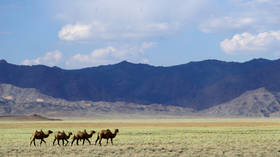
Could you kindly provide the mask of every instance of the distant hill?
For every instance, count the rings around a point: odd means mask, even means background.
[[[14,87],[16,86],[5,84],[0,84],[0,116],[3,116],[0,120],[7,116],[13,119],[15,118],[19,119],[22,117],[15,117],[14,115],[38,115],[38,114],[50,117],[106,117],[116,115],[116,116],[123,115],[144,115],[151,116],[149,115],[158,116],[164,115],[177,116],[192,116],[193,110],[188,108],[184,108],[175,106],[164,106],[160,104],[156,104],[144,105],[132,103],[122,102],[105,102],[101,101],[97,102],[89,101],[68,101],[63,99],[55,98],[42,94],[35,89]],[[23,119],[29,118],[31,117],[23,117]],[[35,119],[38,119],[38,116],[36,116]]]
[[[242,63],[232,62],[226,62],[215,60],[207,60],[199,62],[192,62],[180,65],[167,67],[158,67],[145,64],[134,64],[125,61],[117,64],[73,70],[64,70],[57,67],[49,67],[41,65],[31,66],[26,66],[10,64],[3,60],[0,63],[0,83],[10,84],[22,88],[34,88],[39,92],[50,97],[64,99],[68,101],[80,101],[82,100],[95,102],[99,101],[108,102],[121,102],[150,105],[151,104],[158,104],[184,107],[193,109],[199,111],[203,110],[228,102],[249,90],[254,90],[260,88],[264,88],[271,92],[280,92],[280,60],[255,59],[250,61]],[[9,103],[17,103],[12,101]],[[7,101],[6,99],[1,101]]]
[[[49,120],[45,118],[38,115],[38,114],[50,117],[107,117],[128,115],[137,117],[142,116],[165,117],[169,116],[200,117],[280,117],[280,92],[270,92],[264,88],[260,88],[255,90],[247,91],[236,98],[227,102],[217,105],[207,109],[198,111],[191,108],[170,105],[154,104],[146,105],[126,102],[82,101],[69,101],[64,99],[56,98],[42,94],[38,90],[29,88],[21,88],[6,84],[0,84],[0,120],[10,119],[15,120]],[[13,116],[15,115],[30,115],[28,116]]]
[[[279,98],[279,93],[272,93],[267,90],[264,88],[258,88],[260,89],[245,92],[245,93],[238,97],[230,101],[220,105],[201,111],[204,115],[212,116],[225,117],[266,117],[275,116],[279,113],[280,109]]]
[[[56,119],[48,118],[37,114],[34,114],[30,115],[14,115],[0,116],[0,121],[14,121],[12,120],[17,121],[60,121],[60,119]]]

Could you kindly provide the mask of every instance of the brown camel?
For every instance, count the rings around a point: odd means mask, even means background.
[[[97,138],[95,142],[95,146],[99,139],[99,143],[101,147],[101,142],[103,138],[106,139],[107,139],[107,145],[108,143],[109,138],[111,141],[112,146],[113,144],[113,137],[114,139],[119,131],[118,129],[115,129],[115,132],[113,133],[108,129],[106,130],[101,130],[98,134]]]
[[[40,147],[43,141],[46,145],[46,141],[43,139],[49,137],[50,134],[54,132],[50,131],[52,130],[48,130],[48,133],[46,134],[41,130],[42,131],[38,131],[36,130],[32,135],[30,139],[31,139],[30,143],[30,147],[33,141],[34,145],[35,146],[36,146],[35,141],[36,139],[40,139],[41,140],[40,143]]]
[[[54,145],[56,140],[57,140],[59,147],[60,145],[59,141],[62,140],[63,144],[64,147],[64,140],[66,140],[67,144],[66,142],[66,146],[69,142],[68,140],[72,134],[72,132],[69,132],[67,136],[66,134],[63,130],[62,132],[58,131],[59,132],[55,134],[53,144]]]
[[[71,147],[76,139],[76,144],[79,145],[78,142],[79,140],[83,140],[83,146],[86,139],[87,140],[91,146],[91,143],[89,139],[89,138],[93,137],[92,136],[95,132],[96,131],[92,130],[89,135],[86,131],[85,129],[82,133],[82,131],[78,131],[75,135],[74,133],[73,139],[71,143]]]

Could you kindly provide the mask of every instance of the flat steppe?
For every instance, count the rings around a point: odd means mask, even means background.
[[[255,119],[242,119],[240,118],[216,119],[133,119],[102,120],[76,120],[54,121],[0,121],[0,156],[247,156],[280,156],[280,119],[271,119],[267,118]],[[102,146],[94,145],[89,145],[86,141],[85,145],[61,146],[52,146],[52,142],[54,138],[54,134],[52,134],[46,139],[47,143],[37,147],[29,146],[30,138],[33,132],[41,129],[46,132],[50,129],[55,132],[63,130],[66,132],[71,132],[75,133],[79,130],[87,129],[87,131],[93,130],[97,131],[108,128],[113,130],[117,127],[120,131],[114,141],[114,145],[107,144],[105,139]],[[95,133],[91,141],[93,144],[97,136]],[[39,139],[35,143],[39,145]]]

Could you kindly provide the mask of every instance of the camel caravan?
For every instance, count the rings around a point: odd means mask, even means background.
[[[85,141],[88,141],[89,145],[91,145],[90,139],[96,132],[93,130],[89,132],[91,133],[87,133],[86,129],[82,131],[79,131],[75,134],[73,135],[71,145],[71,147],[76,140],[76,145],[79,145],[79,140],[80,142],[82,141],[84,146]],[[116,129],[115,130],[113,134],[110,129],[106,129],[108,130],[102,130],[98,132],[96,141],[95,142],[95,146],[99,140],[99,144],[101,147],[101,143],[102,139],[106,139],[108,145],[108,140],[110,139],[112,146],[113,144],[113,139],[115,138],[119,131],[120,130]],[[31,146],[33,142],[34,146],[36,146],[35,139],[40,140],[40,147],[43,142],[46,144],[46,142],[44,139],[50,137],[48,136],[54,132],[50,130],[49,129],[47,133],[44,133],[42,130],[38,131],[36,130],[32,135],[30,138],[30,146]],[[56,141],[59,146],[61,146],[60,143],[60,141],[62,141],[62,145],[66,147],[69,142],[68,140],[69,140],[72,134],[72,132],[68,132],[68,134],[67,134],[63,131],[59,131],[54,135],[53,146],[54,146]],[[65,143],[66,140],[66,145]]]

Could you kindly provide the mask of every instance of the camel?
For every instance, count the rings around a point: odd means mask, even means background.
[[[66,146],[69,142],[68,140],[72,134],[72,132],[69,132],[67,136],[66,134],[63,130],[62,132],[58,131],[58,133],[56,133],[54,137],[55,137],[53,143],[54,146],[56,140],[57,140],[59,147],[60,145],[59,141],[62,140],[63,144],[64,147],[64,140],[66,140],[67,144],[66,142]]]
[[[45,134],[42,130],[38,131],[36,130],[32,135],[30,139],[31,139],[30,143],[30,147],[33,141],[34,145],[35,146],[36,146],[35,141],[36,139],[40,139],[41,140],[40,143],[40,147],[43,141],[46,145],[46,141],[43,139],[49,137],[50,134],[54,132],[50,130],[49,129],[47,134]]]
[[[111,141],[112,146],[113,144],[113,137],[114,139],[119,131],[118,129],[115,129],[115,132],[113,133],[109,130],[111,129],[106,129],[108,130],[102,130],[99,132],[98,133],[97,140],[96,138],[95,144],[95,146],[99,139],[99,143],[101,147],[101,142],[103,138],[106,139],[107,139],[107,145],[108,143],[109,138]]]
[[[92,130],[89,135],[86,131],[85,129],[82,133],[82,131],[78,131],[75,135],[74,133],[73,139],[71,143],[71,147],[76,139],[76,144],[79,145],[78,142],[79,140],[83,140],[83,146],[86,139],[87,140],[91,146],[91,143],[89,139],[89,138],[93,137],[92,136],[95,132],[96,131]]]

